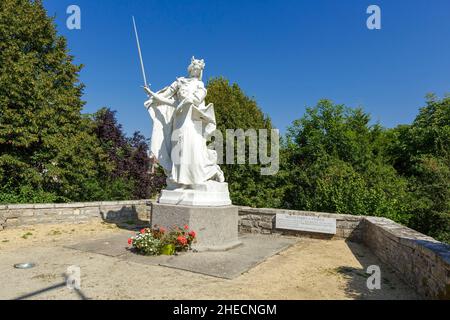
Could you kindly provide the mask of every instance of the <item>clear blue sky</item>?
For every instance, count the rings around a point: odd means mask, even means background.
[[[450,91],[450,0],[396,1],[362,0],[227,1],[99,0],[44,0],[48,13],[55,16],[59,32],[67,37],[71,54],[76,55],[76,63],[85,64],[80,78],[85,84],[85,112],[93,112],[104,105],[118,111],[118,118],[129,135],[137,129],[149,137],[151,122],[143,105],[146,97],[141,88],[142,79],[132,26],[131,15],[136,16],[148,78],[154,89],[159,89],[186,73],[186,68],[192,55],[206,60],[205,80],[211,77],[224,76],[232,82],[237,82],[248,95],[254,97],[264,112],[270,115],[275,126],[283,132],[290,123],[304,114],[305,108],[325,97],[352,107],[361,106],[385,127],[411,122],[424,102],[425,93],[433,92],[440,96]],[[382,12],[382,30],[368,30],[366,26],[366,8],[371,4],[380,5]],[[75,3],[81,8],[82,30],[67,30],[66,25],[66,7]]]

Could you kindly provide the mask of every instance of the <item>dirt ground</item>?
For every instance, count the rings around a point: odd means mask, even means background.
[[[367,248],[359,244],[337,240],[331,241],[323,240],[303,239],[288,249],[274,256],[233,280],[222,279],[161,266],[151,266],[123,260],[108,256],[69,249],[63,246],[91,239],[101,239],[119,232],[127,232],[113,224],[94,222],[86,224],[72,224],[42,225],[25,228],[0,231],[0,299],[14,299],[32,293],[31,299],[80,299],[80,295],[64,287],[50,288],[64,281],[63,276],[68,266],[75,265],[81,267],[81,292],[89,299],[285,299],[418,299],[414,291],[398,279],[392,270],[380,263]],[[366,284],[368,275],[366,271],[367,267],[374,264],[381,267],[382,280],[380,290],[368,290]],[[13,264],[32,260],[37,264],[35,268],[26,270],[14,269]]]

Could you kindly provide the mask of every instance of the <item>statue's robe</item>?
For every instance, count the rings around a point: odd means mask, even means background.
[[[156,93],[165,98],[174,100],[175,106],[167,105],[152,99],[145,102],[153,122],[153,128],[151,140],[151,152],[163,168],[170,182],[175,184],[192,186],[201,184],[213,179],[223,182],[223,173],[217,163],[217,153],[207,147],[206,141],[216,129],[216,122],[213,104],[204,105],[207,91],[202,81],[194,78],[179,78],[171,85]]]

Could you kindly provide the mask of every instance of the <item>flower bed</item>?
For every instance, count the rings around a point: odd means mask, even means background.
[[[137,253],[145,255],[172,255],[178,252],[184,252],[190,250],[193,242],[195,242],[196,236],[195,231],[190,230],[189,226],[185,225],[184,228],[174,227],[170,230],[162,227],[156,226],[153,228],[144,228],[134,236],[128,239],[128,243]]]

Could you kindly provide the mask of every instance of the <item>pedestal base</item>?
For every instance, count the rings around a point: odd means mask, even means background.
[[[221,183],[214,181],[207,181],[206,183],[197,185],[190,186],[190,188],[177,188],[169,185],[167,189],[162,190],[161,195],[158,202],[162,204],[170,204],[192,206],[226,206],[231,205],[231,202],[227,183]]]
[[[197,233],[197,242],[193,245],[193,249],[200,251],[221,251],[230,249],[240,245],[238,238],[238,208],[234,206],[210,207],[173,205],[157,203],[152,203],[152,209],[151,226],[157,225],[168,228],[175,226],[182,227],[186,224]]]

